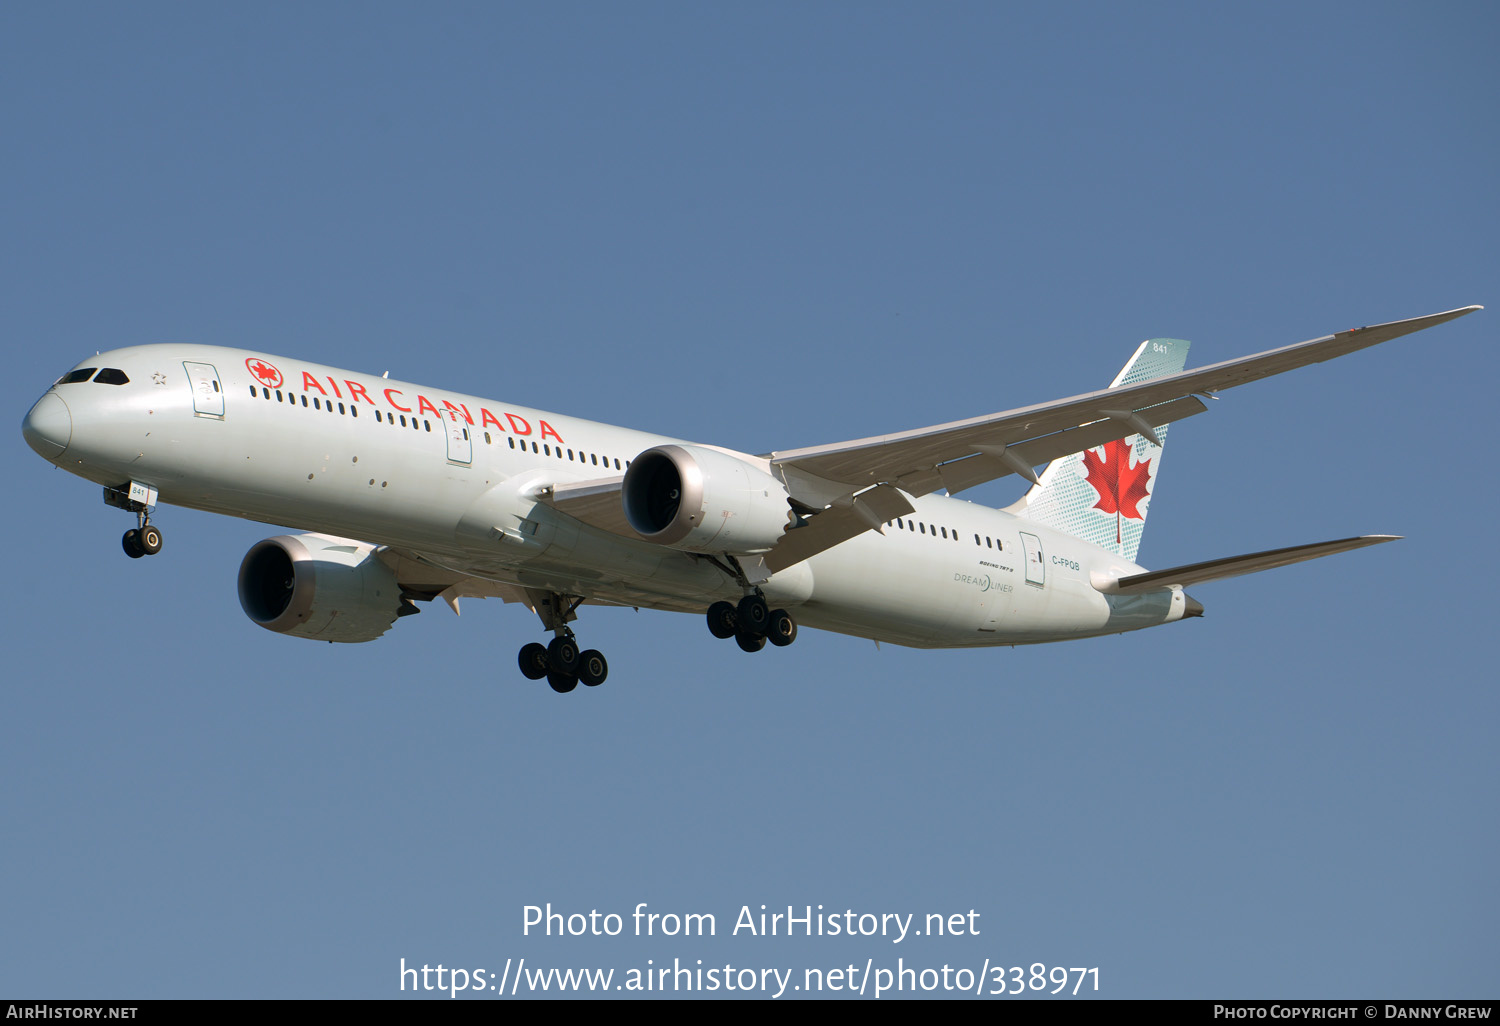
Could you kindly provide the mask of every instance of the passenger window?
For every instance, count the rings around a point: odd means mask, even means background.
[[[276,394],[277,400],[279,403],[283,401],[282,393],[280,389],[276,389]]]
[[[920,534],[921,533],[925,535],[926,533],[926,529],[925,525],[919,523]]]
[[[341,415],[345,415],[345,409],[344,405],[341,401],[338,405],[338,411]]]
[[[308,406],[308,401],[307,397],[304,393],[301,397],[301,404],[304,408]]]
[[[320,400],[316,397],[314,397],[312,403],[313,401],[313,409],[321,409]]]
[[[510,449],[515,449],[516,445],[515,441],[513,437],[508,437],[508,441]]]
[[[401,414],[400,421],[400,426],[404,427],[407,426],[407,422],[405,416]]]
[[[597,454],[590,454],[590,458],[593,465],[597,466],[599,461],[598,460]]]

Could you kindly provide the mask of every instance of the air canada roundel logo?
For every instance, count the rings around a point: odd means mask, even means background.
[[[245,361],[247,368],[254,377],[264,385],[270,388],[278,388],[282,385],[283,379],[281,372],[274,366],[262,360],[252,357]]]

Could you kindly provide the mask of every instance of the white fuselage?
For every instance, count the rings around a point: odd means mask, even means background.
[[[60,383],[47,394],[66,406],[67,436],[49,460],[106,487],[136,482],[158,489],[161,502],[392,546],[459,574],[608,603],[699,613],[717,599],[738,599],[742,588],[709,559],[584,524],[560,512],[537,496],[551,486],[619,476],[638,453],[674,439],[458,393],[242,350],[190,345],[152,345],[106,352],[78,366],[119,368],[129,383]],[[1129,597],[1105,594],[1095,585],[1143,569],[1106,550],[1001,511],[933,494],[913,500],[914,513],[774,574],[763,587],[769,602],[794,610],[803,625],[916,647],[961,647],[1044,642],[1131,630],[1181,618],[1185,607],[1180,587]],[[64,420],[49,404],[53,425]]]

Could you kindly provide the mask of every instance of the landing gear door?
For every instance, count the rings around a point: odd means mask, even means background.
[[[184,362],[184,367],[188,375],[193,394],[194,409],[195,415],[222,419],[225,411],[223,390],[215,366],[206,363]]]
[[[1032,534],[1023,532],[1020,534],[1025,554],[1025,579],[1027,583],[1039,587],[1044,586],[1045,576],[1045,567],[1042,546],[1039,538]]]
[[[450,463],[465,465],[471,465],[473,443],[470,429],[466,419],[460,412],[448,408],[443,415],[446,429],[447,447],[447,457]]]

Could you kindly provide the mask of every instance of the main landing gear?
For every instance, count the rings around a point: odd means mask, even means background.
[[[748,652],[758,652],[769,642],[778,647],[788,646],[796,640],[798,627],[795,621],[785,609],[770,609],[764,597],[758,591],[742,598],[737,605],[723,600],[715,603],[707,611],[708,628],[716,638],[725,639],[733,637],[742,650]]]
[[[575,611],[582,599],[558,594],[528,591],[534,609],[542,620],[545,629],[553,631],[555,637],[546,645],[530,642],[519,651],[518,662],[522,674],[532,680],[547,679],[550,687],[558,693],[572,692],[580,681],[586,686],[593,687],[603,683],[609,673],[606,658],[597,650],[580,650],[573,631],[567,626],[567,622],[576,618]]]

